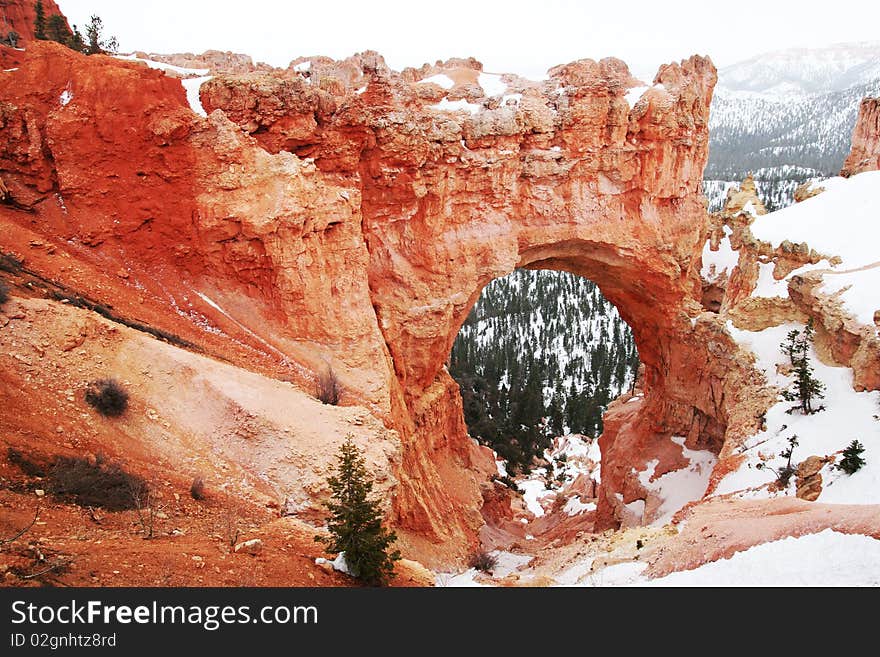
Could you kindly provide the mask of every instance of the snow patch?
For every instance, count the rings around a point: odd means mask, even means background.
[[[626,93],[625,97],[628,103],[630,108],[632,109],[645,92],[651,87],[647,86],[639,86],[631,89]]]
[[[703,248],[701,276],[704,280],[709,281],[715,280],[725,273],[729,274],[737,266],[739,259],[739,252],[732,249],[729,238],[732,232],[728,226],[723,226],[724,236],[720,241],[718,250],[713,251],[711,248],[711,242],[707,241]]]
[[[656,459],[649,462],[646,470],[639,473],[639,481],[646,489],[659,497],[662,501],[650,526],[662,526],[670,522],[675,513],[688,503],[702,498],[706,490],[712,470],[717,462],[717,458],[712,452],[700,450],[692,450],[686,447],[684,437],[672,437],[671,440],[682,448],[682,456],[690,462],[686,467],[668,472],[652,481],[658,461]]]
[[[864,535],[840,533],[827,529],[819,533],[796,537],[790,537],[756,546],[733,555],[729,558],[705,564],[693,570],[672,573],[664,577],[644,582],[638,582],[640,586],[828,586],[880,586],[880,541]]]
[[[501,80],[501,76],[496,74],[480,73],[477,81],[487,97],[493,97],[503,95],[507,89],[507,84]]]
[[[482,109],[481,105],[470,103],[464,99],[453,101],[443,98],[439,103],[427,106],[430,108],[441,111],[466,111],[472,114],[477,114]]]
[[[552,491],[547,490],[543,477],[545,470],[544,468],[538,468],[533,472],[539,476],[523,481],[516,482],[523,495],[524,501],[529,511],[536,517],[541,517],[545,515],[545,511],[540,502],[540,500],[552,495]]]
[[[144,58],[137,57],[136,55],[116,55],[115,58],[123,60],[143,62],[150,68],[166,71],[174,72],[180,75],[185,75],[204,76],[210,73],[210,68],[200,69],[195,69],[185,68]]]
[[[340,552],[334,560],[329,560],[322,557],[315,558],[315,565],[327,564],[331,565],[334,570],[350,575],[352,574],[348,565],[345,559],[345,552]]]
[[[421,80],[421,83],[432,83],[437,85],[444,89],[449,90],[455,85],[455,82],[448,76],[444,74],[437,74]]]
[[[207,114],[200,100],[200,86],[212,78],[212,76],[204,76],[206,77],[191,78],[180,80],[186,92],[188,102],[192,110],[197,114],[207,118]]]
[[[582,502],[579,496],[572,496],[567,501],[563,509],[569,516],[574,516],[585,512],[594,511],[598,508],[595,502],[588,502],[586,503]]]
[[[820,291],[826,294],[833,294],[840,293],[838,298],[859,323],[869,326],[874,326],[874,315],[880,308],[880,297],[876,293],[880,288],[880,261],[878,263],[867,268],[854,271],[838,272],[832,271],[825,274]],[[868,292],[873,290],[874,294]]]
[[[521,571],[535,558],[530,555],[525,555],[496,550],[490,553],[496,560],[496,564],[490,573],[482,573],[473,568],[458,574],[448,573],[438,573],[435,579],[436,587],[483,587],[491,584],[478,581],[478,577],[489,581],[502,579],[517,571]]]
[[[577,564],[560,575],[556,580],[560,585],[567,586],[600,587],[625,586],[644,581],[641,574],[647,566],[646,563],[635,561],[618,563],[598,570],[594,572],[590,572],[592,560],[588,562]]]

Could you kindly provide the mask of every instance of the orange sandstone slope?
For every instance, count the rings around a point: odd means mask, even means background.
[[[166,381],[177,403],[199,407],[203,372],[212,358],[289,386],[291,396],[313,391],[317,375],[331,369],[342,383],[342,405],[356,408],[385,453],[390,515],[405,552],[435,565],[462,558],[477,542],[483,499],[494,499],[490,460],[467,438],[457,387],[444,367],[455,334],[486,283],[519,267],[561,269],[594,279],[633,328],[645,369],[645,396],[612,412],[603,440],[603,477],[597,514],[601,528],[618,525],[626,504],[645,495],[634,472],[657,458],[656,475],[680,466],[680,450],[669,437],[686,436],[688,446],[724,453],[759,422],[763,383],[746,356],[701,303],[700,254],[709,228],[699,184],[707,153],[707,117],[716,72],[710,61],[699,57],[661,67],[653,86],[626,99],[636,82],[620,60],[582,61],[556,67],[543,83],[484,73],[474,60],[456,60],[395,73],[373,52],[338,62],[318,57],[283,70],[217,75],[200,87],[206,118],[191,109],[180,81],[135,62],[76,54],[55,43],[31,43],[18,70],[0,74],[0,175],[8,191],[0,208],[0,250],[15,256],[7,274],[17,297],[67,298],[99,315],[163,337],[203,358],[182,379]],[[321,453],[292,461],[301,479],[319,482],[332,461],[332,448],[355,419],[303,410],[303,421],[325,421]],[[20,441],[54,442],[52,424],[33,420],[26,397],[19,395],[6,421]],[[291,489],[291,475],[262,477],[265,473],[244,448],[228,458],[264,482],[252,487],[281,505]],[[205,456],[212,426],[188,426],[182,411],[179,425],[195,455]],[[302,513],[313,514],[324,491],[317,485],[303,492]],[[156,437],[131,429],[144,445],[146,467]],[[27,326],[37,326],[44,311],[25,309]],[[297,428],[292,426],[283,447],[297,452]],[[129,357],[121,350],[103,370],[122,367]],[[34,385],[12,360],[25,389]]]

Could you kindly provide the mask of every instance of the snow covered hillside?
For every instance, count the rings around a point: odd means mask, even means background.
[[[793,404],[782,399],[766,413],[766,429],[745,442],[741,451],[746,457],[738,469],[724,478],[714,493],[754,497],[793,494],[794,481],[780,491],[771,486],[784,459],[778,456],[795,436],[797,441],[793,463],[814,455],[826,460],[820,471],[825,485],[817,500],[825,502],[880,505],[880,392],[855,392],[851,368],[829,366],[819,361],[814,349],[809,357],[817,378],[825,385],[823,411],[809,415],[789,411]],[[784,240],[805,242],[822,254],[841,259],[833,265],[827,258],[816,264],[800,267],[778,281],[772,277],[772,264],[763,264],[753,297],[788,298],[788,280],[811,272],[823,274],[820,292],[833,296],[853,319],[876,334],[879,330],[873,320],[880,307],[880,254],[875,250],[880,231],[877,219],[880,172],[866,172],[848,179],[832,178],[819,184],[827,191],[789,208],[756,218],[750,229],[755,237],[777,246]],[[787,360],[779,347],[790,330],[804,327],[787,323],[756,332],[740,330],[728,322],[729,333],[755,353],[758,365],[771,385],[783,388],[792,384],[791,374],[780,373]],[[855,439],[865,446],[865,467],[850,476],[839,469],[840,453]]]
[[[759,193],[770,210],[790,205],[795,186],[811,178],[837,175],[849,150],[852,131],[862,97],[880,94],[880,47],[879,43],[840,44],[824,48],[787,50],[765,54],[720,70],[710,117],[710,157],[704,176],[711,210],[718,210],[723,202],[723,189],[728,183],[741,181],[749,172],[754,173]]]

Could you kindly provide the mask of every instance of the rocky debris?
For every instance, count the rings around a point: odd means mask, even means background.
[[[816,185],[814,181],[808,181],[799,185],[794,192],[794,202],[799,203],[818,195],[824,191],[823,187]]]
[[[414,586],[431,587],[435,585],[436,575],[419,562],[408,559],[400,559],[395,565],[396,581],[404,580]]]
[[[866,171],[880,170],[880,98],[866,98],[861,101],[858,117],[853,131],[851,152],[846,159],[840,174],[846,177]]]
[[[815,501],[821,495],[823,479],[820,471],[828,460],[818,456],[810,456],[798,465],[796,473],[796,496],[806,501]]]
[[[233,552],[245,554],[252,556],[259,556],[263,550],[263,540],[256,538],[258,539],[252,539],[236,544]]]

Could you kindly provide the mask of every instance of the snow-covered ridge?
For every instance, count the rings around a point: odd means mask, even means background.
[[[185,90],[188,102],[192,111],[206,118],[207,114],[201,103],[199,92],[201,85],[212,78],[209,74],[212,69],[199,69],[185,68],[132,55],[114,55],[117,59],[144,63],[150,68],[157,69],[181,78],[181,83]]]
[[[177,74],[181,76],[205,76],[210,73],[210,69],[197,69],[185,68],[144,58],[141,58],[136,55],[132,54],[130,55],[115,55],[116,58],[121,60],[142,62],[150,68],[161,70]]]
[[[880,235],[880,224],[877,220],[878,197],[880,190],[880,172],[864,172],[849,179],[837,177],[823,181],[819,184],[825,191],[796,205],[758,218],[751,227],[752,233],[758,239],[769,242],[775,247],[785,240],[797,243],[806,243],[821,253],[839,257],[843,262],[832,266],[826,261],[800,268],[785,278],[819,269],[828,270],[824,275],[823,292],[836,294],[843,305],[862,325],[873,326],[875,311],[880,310],[880,254],[876,248]]]
[[[765,53],[745,61],[724,68],[719,71],[719,89],[736,92],[757,93],[767,97],[775,97],[782,100],[798,94],[812,94],[839,91],[855,85],[864,84],[880,78],[880,41],[876,42],[845,43],[816,48],[795,48]]]
[[[764,190],[759,190],[768,207],[779,208],[789,204],[795,186],[811,177],[836,175],[849,151],[852,131],[862,97],[880,94],[880,42],[873,43],[840,44],[825,48],[795,49],[765,54],[720,70],[710,114],[710,155],[704,178],[715,181],[740,181],[750,172],[763,171],[756,179],[764,183]],[[790,170],[791,166],[806,170]]]

